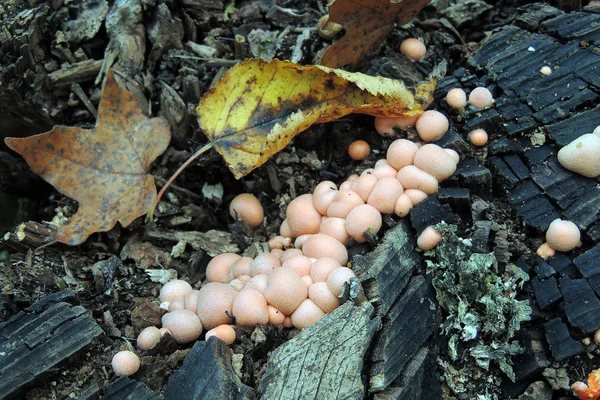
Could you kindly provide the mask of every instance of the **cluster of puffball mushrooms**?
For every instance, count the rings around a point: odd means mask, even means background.
[[[384,158],[376,162],[374,167],[352,176],[338,186],[329,180],[319,183],[311,194],[304,194],[292,200],[287,207],[286,216],[280,227],[280,235],[269,239],[270,251],[252,258],[230,253],[221,254],[213,258],[207,266],[206,276],[208,283],[198,290],[183,280],[174,280],[165,284],[160,291],[161,308],[168,311],[162,318],[162,328],[147,327],[138,336],[137,345],[140,350],[151,350],[167,332],[178,343],[192,343],[206,330],[205,337],[215,336],[230,345],[237,339],[235,326],[251,326],[272,324],[276,326],[303,328],[310,326],[340,305],[339,297],[345,283],[356,275],[348,266],[347,245],[351,242],[362,242],[373,239],[382,226],[382,214],[393,214],[404,218],[413,207],[438,191],[438,184],[453,174],[459,161],[459,154],[431,143],[445,134],[449,126],[448,118],[438,111],[431,110],[415,116],[395,118],[376,117],[374,126],[380,135],[393,135],[393,128],[407,129],[413,126],[423,142],[418,143],[405,139],[398,139],[391,143]],[[579,230],[572,222],[556,220],[551,225],[546,236],[549,251],[567,251],[579,245]],[[263,223],[264,213],[261,203],[252,194],[244,193],[234,198],[229,207],[232,217],[254,227]],[[488,88],[476,88],[468,95],[461,89],[451,89],[445,98],[450,107],[460,111],[468,105],[477,109],[489,107],[495,102]],[[113,357],[112,366],[117,375],[126,376],[137,372],[140,366],[139,357],[132,351],[120,351]],[[413,60],[421,59],[426,53],[425,45],[417,39],[408,39],[402,44],[401,52]],[[417,245],[424,250],[433,249],[441,239],[441,233],[428,226],[418,238]],[[366,159],[370,151],[368,143],[356,140],[349,148],[349,155],[355,160]],[[479,128],[468,135],[474,146],[484,146],[488,139],[487,133]],[[599,143],[585,139],[586,149],[595,146],[600,150],[600,127],[594,133]],[[554,229],[566,225],[568,233]],[[595,164],[593,160],[584,168],[589,177],[589,164]],[[575,151],[580,151],[582,146],[575,143]],[[568,244],[561,242],[566,235]],[[574,225],[578,235],[572,233]],[[573,159],[570,152],[566,158]]]

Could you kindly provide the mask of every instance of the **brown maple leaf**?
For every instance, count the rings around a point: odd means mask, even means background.
[[[403,25],[412,20],[422,8],[428,4],[431,0],[334,0],[329,6],[329,17],[328,21],[340,24],[345,28],[346,34],[338,41],[328,48],[321,60],[320,64],[332,68],[339,68],[349,65],[354,68],[361,59],[365,56],[375,47],[382,43],[392,31],[396,25]]]
[[[58,227],[56,240],[71,245],[81,244],[92,233],[109,230],[118,222],[125,227],[138,217],[145,214],[156,197],[156,190],[153,176],[148,173],[149,165],[166,150],[170,140],[170,129],[165,118],[149,118],[142,114],[132,94],[119,86],[110,71],[99,106],[96,128],[90,130],[66,126],[56,126],[49,132],[25,138],[8,138],[4,140],[9,147],[23,156],[33,171],[65,195],[79,201],[79,208],[66,225]]]

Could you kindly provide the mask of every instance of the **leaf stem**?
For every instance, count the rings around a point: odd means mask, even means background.
[[[204,146],[197,151],[187,160],[182,164],[179,168],[169,179],[163,186],[161,190],[158,194],[156,198],[151,205],[148,211],[146,218],[146,223],[153,222],[153,216],[155,209],[159,202],[162,197],[173,181],[180,175],[183,170],[201,155],[213,147],[213,143],[209,142]]]

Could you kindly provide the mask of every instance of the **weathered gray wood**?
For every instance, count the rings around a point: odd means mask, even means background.
[[[380,325],[380,318],[373,316],[374,309],[370,303],[366,302],[359,307],[347,302],[331,313],[324,316],[320,321],[309,327],[302,330],[300,334],[282,345],[273,352],[266,366],[266,371],[260,380],[259,391],[262,399],[326,399],[330,400],[341,399],[364,399],[365,389],[362,373],[366,354],[369,348],[374,334]]]
[[[162,394],[154,392],[144,384],[128,378],[126,377],[122,377],[109,385],[105,390],[105,395],[100,399],[105,400],[120,400],[124,399],[131,400],[159,400],[163,399]]]
[[[208,400],[219,399],[251,399],[255,397],[253,389],[241,383],[233,370],[231,363],[232,352],[230,348],[214,336],[205,341],[197,342],[186,357],[182,366],[169,381],[165,390],[165,400],[197,400],[204,399]]]
[[[83,349],[103,333],[102,329],[90,319],[85,308],[78,306],[72,306],[66,303],[57,303],[42,313],[37,315],[20,312],[8,320],[0,324],[0,354],[4,354],[0,359],[0,398],[14,398],[30,385],[40,382],[44,377],[54,371],[57,366],[79,351]]]

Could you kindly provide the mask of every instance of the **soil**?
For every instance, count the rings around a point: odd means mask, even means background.
[[[329,180],[339,183],[349,176],[373,166],[394,139],[378,136],[373,127],[373,116],[353,115],[336,121],[311,127],[263,166],[239,181],[235,180],[217,153],[208,154],[192,165],[177,179],[158,210],[156,223],[146,227],[142,217],[126,228],[118,226],[109,232],[94,234],[82,245],[75,247],[57,244],[34,250],[16,250],[3,242],[0,266],[0,285],[3,297],[0,306],[0,321],[27,308],[47,295],[69,289],[76,294],[68,301],[85,307],[106,334],[22,395],[28,399],[56,399],[75,398],[94,384],[104,389],[116,377],[109,366],[112,355],[132,344],[141,329],[149,325],[159,325],[161,313],[157,303],[160,283],[150,281],[145,269],[174,270],[197,289],[204,283],[205,267],[211,257],[206,251],[187,247],[180,256],[172,256],[174,241],[159,238],[153,231],[163,229],[178,232],[216,230],[232,234],[221,246],[237,245],[242,251],[254,243],[263,243],[276,233],[285,215],[286,206],[292,198],[311,191],[320,181]],[[167,42],[168,49],[156,50],[148,43],[142,68],[131,81],[154,115],[167,115],[161,89],[165,85],[177,92],[187,108],[172,147],[155,162],[152,171],[160,187],[192,152],[208,141],[199,129],[194,109],[199,99],[232,63],[236,56],[232,38],[258,26],[265,30],[283,30],[281,21],[265,18],[264,5],[270,1],[253,0],[235,3],[235,10],[225,18],[221,9],[198,9],[190,6],[194,1],[147,1],[142,15],[142,26],[151,30],[153,12],[158,3],[166,5],[173,17],[183,21],[196,17],[195,37],[190,37],[190,27],[183,23],[183,41],[211,39],[219,53],[217,61],[202,59],[185,46],[181,47]],[[466,58],[477,50],[487,31],[512,22],[519,8],[530,1],[487,1],[493,8],[457,27],[459,38],[443,27],[440,17],[441,4],[426,7],[410,26],[396,29],[377,50],[357,67],[357,71],[383,73],[382,58],[409,65],[399,53],[400,42],[407,37],[422,37],[428,45],[428,56],[405,74],[421,80],[441,59],[447,60],[449,73],[465,66]],[[256,387],[269,353],[298,332],[294,330],[267,327],[240,331],[232,352],[244,355],[243,361],[234,367],[245,385]],[[95,121],[93,113],[65,87],[51,89],[41,83],[38,91],[27,91],[23,100],[35,110],[43,105],[50,113],[35,120],[70,126],[91,127]],[[489,203],[488,219],[504,222],[507,234],[505,246],[513,262],[521,256],[531,259],[544,238],[525,226],[505,197],[492,195],[483,199]],[[51,221],[61,215],[67,218],[77,210],[76,203],[56,192],[31,173],[24,172],[32,183],[8,183],[13,193],[37,205],[20,220]],[[163,391],[168,380],[181,365],[191,345],[178,345],[167,337],[156,349],[143,353],[141,370],[133,377],[155,391]],[[47,17],[40,27],[41,37],[39,46],[45,53],[36,63],[39,70],[57,71],[65,60],[49,33],[61,28],[61,22],[77,16],[83,2],[47,1]],[[267,223],[253,230],[231,219],[228,209],[230,199],[242,192],[254,193],[264,206]],[[292,28],[314,27],[325,10],[325,2],[292,0],[277,3],[282,7],[296,10],[301,17],[283,23]],[[83,49],[89,59],[101,59],[110,40],[103,23],[93,36],[79,42],[65,40],[64,47],[72,51]],[[584,379],[598,364],[584,356],[551,364],[553,370],[564,368],[571,381]],[[300,64],[309,65],[332,40],[322,39],[314,28],[301,47]],[[371,144],[371,154],[366,161],[352,162],[347,153],[348,145],[359,138]],[[274,55],[280,59],[290,59],[297,48],[298,31],[291,30]],[[2,19],[46,3],[12,1],[2,6]],[[78,84],[96,107],[100,92],[92,78]],[[42,133],[43,122],[23,130],[11,123],[8,135]],[[467,236],[471,229],[470,216],[458,216],[459,235]],[[349,248],[350,254],[367,253],[378,245],[371,243]],[[205,189],[215,185],[222,185],[223,195],[210,198]],[[470,147],[471,157],[482,160],[487,156],[486,150]],[[22,160],[12,153],[11,163],[27,171]],[[568,398],[568,391],[556,388],[555,398]],[[542,325],[526,324],[522,329],[542,331]],[[384,218],[384,230],[393,227],[394,218]],[[0,65],[11,65],[10,52],[0,60]],[[26,79],[34,87],[36,72],[30,71]],[[4,74],[3,79],[14,83],[17,78]],[[258,331],[264,335],[265,341],[254,340]],[[251,57],[246,47],[244,57]],[[127,67],[118,66],[129,75]]]

